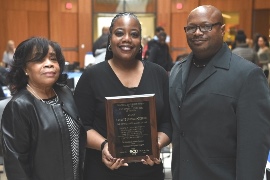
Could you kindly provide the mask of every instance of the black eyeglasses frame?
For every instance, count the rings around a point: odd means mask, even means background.
[[[184,29],[187,34],[191,34],[196,32],[199,27],[199,29],[202,33],[203,32],[203,33],[212,31],[213,27],[214,26],[218,25],[222,26],[223,24],[221,22],[217,22],[212,24],[207,24],[203,26],[208,26],[211,28],[209,30],[205,31],[202,31],[201,29],[201,25],[189,26],[185,26]],[[197,28],[193,31],[195,32],[187,32],[187,28],[190,27],[195,27]]]

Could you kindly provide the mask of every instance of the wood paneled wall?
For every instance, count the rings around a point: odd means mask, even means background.
[[[63,49],[67,61],[72,62],[79,62],[82,67],[84,64],[84,56],[86,52],[91,51],[92,45],[92,31],[93,27],[92,16],[92,0],[7,0],[0,0],[0,20],[1,24],[0,33],[0,54],[4,51],[6,46],[6,42],[10,39],[14,40],[16,44],[31,36],[43,36],[53,40],[59,42]],[[222,11],[227,12],[239,12],[240,16],[239,22],[239,28],[244,29],[250,39],[254,30],[253,14],[254,10],[263,10],[270,11],[270,1],[266,0],[191,0],[157,0],[157,10],[156,25],[164,26],[167,33],[171,38],[170,44],[173,60],[179,54],[190,52],[189,46],[187,46],[185,34],[183,28],[186,24],[187,17],[190,11],[199,5],[208,4],[214,5]],[[66,2],[71,2],[73,6],[71,10],[67,10],[65,7]],[[269,22],[264,21],[265,25],[260,24],[261,28],[269,28]],[[183,8],[179,10],[175,7],[180,1],[183,5]],[[147,7],[151,9],[154,7]],[[260,31],[260,29],[255,30]]]
[[[84,58],[85,54],[89,51],[92,51],[92,41],[93,43],[92,34],[93,25],[92,18],[92,13],[91,9],[92,5],[92,1],[86,0],[77,0],[79,1],[78,8],[79,11],[78,16],[78,34],[78,48],[79,52],[78,61],[80,62],[80,66],[83,67],[84,65]]]
[[[187,18],[190,11],[199,5],[199,1],[197,0],[191,0],[193,1],[185,0],[175,0],[171,2],[170,6],[171,22],[170,26],[171,28],[169,32],[169,33],[171,37],[170,45],[171,53],[173,60],[176,60],[176,57],[181,54],[185,54],[190,52],[190,50],[187,44],[186,39],[186,35],[184,31],[184,26],[186,26]],[[176,6],[177,3],[182,3],[183,6],[182,9],[177,9]],[[158,2],[163,1],[161,0]],[[158,14],[160,13],[159,11]]]
[[[253,31],[254,33],[258,33],[262,35],[267,37],[269,36],[270,28],[270,10],[264,9],[254,10],[253,25]]]
[[[253,33],[259,33],[267,37],[268,35],[269,37],[270,29],[270,1],[260,0],[256,0],[254,3],[253,20]]]
[[[254,0],[254,8],[255,10],[264,9],[268,9],[270,12],[270,1],[268,0]]]
[[[34,0],[0,0],[2,6],[0,6],[0,18],[1,22],[0,35],[1,40],[0,47],[1,54],[5,50],[7,41],[11,39],[15,41],[16,46],[21,42],[26,39],[33,36],[42,36],[58,42],[62,46],[65,57],[70,63],[79,62],[83,67],[84,61],[84,55],[88,51],[90,51],[92,39],[91,36],[91,1],[87,0]],[[68,11],[65,7],[66,2],[72,2],[72,9]]]

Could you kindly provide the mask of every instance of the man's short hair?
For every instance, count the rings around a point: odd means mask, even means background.
[[[235,37],[235,41],[237,41],[241,43],[245,43],[246,41],[246,36],[243,30],[239,30],[236,35]]]
[[[159,34],[160,37],[165,37],[166,39],[167,34],[163,31],[162,30]]]
[[[164,31],[164,28],[160,26],[159,26],[155,28],[155,32],[159,33],[160,31]]]

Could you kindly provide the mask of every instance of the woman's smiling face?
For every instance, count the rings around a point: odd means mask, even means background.
[[[110,42],[112,51],[113,53],[113,57],[114,59],[125,60],[133,60],[139,51],[140,50],[141,42],[141,36],[140,25],[137,19],[136,19],[131,16],[122,16],[115,20],[112,30]]]

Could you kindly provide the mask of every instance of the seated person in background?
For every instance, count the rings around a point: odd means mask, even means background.
[[[107,42],[103,43],[103,45],[98,49],[96,49],[95,54],[95,64],[97,64],[103,61],[105,61],[105,56],[107,48]]]
[[[258,64],[258,57],[256,52],[251,48],[249,46],[246,42],[246,36],[244,32],[245,31],[239,30],[236,35],[235,38],[236,46],[232,51],[233,53],[238,55],[244,58],[245,59],[250,61],[254,63],[254,64]]]
[[[0,100],[2,100],[6,98],[6,97],[3,90],[2,85],[0,85]]]
[[[5,68],[0,66],[0,84],[3,86],[7,85],[6,84],[6,76],[8,72],[9,71]]]
[[[13,57],[15,50],[15,45],[14,41],[10,40],[7,43],[7,45],[6,49],[3,54],[3,57],[2,62],[4,63],[4,67],[8,67],[9,68],[13,62]]]
[[[6,97],[2,88],[4,86],[6,86],[6,77],[8,70],[7,72],[6,68],[0,66],[0,100],[7,98]]]

